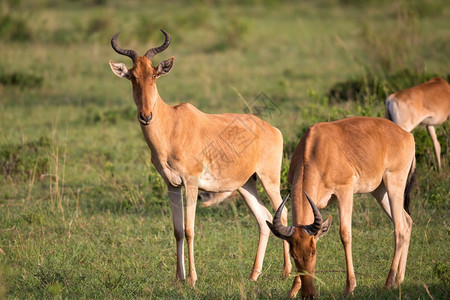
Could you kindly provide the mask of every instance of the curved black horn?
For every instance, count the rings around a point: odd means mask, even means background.
[[[162,29],[160,29],[165,36],[165,41],[161,46],[154,48],[148,50],[145,54],[146,57],[151,60],[156,54],[160,53],[166,49],[169,45],[171,41],[171,37],[170,36],[167,32]]]
[[[137,52],[133,50],[129,50],[120,48],[117,44],[117,42],[116,40],[120,32],[119,32],[115,34],[111,40],[111,44],[113,49],[119,54],[127,56],[131,58],[133,62],[135,61],[138,56]]]
[[[267,224],[271,230],[274,235],[282,239],[286,240],[293,236],[294,232],[294,227],[292,226],[284,226],[281,222],[281,214],[285,204],[288,199],[290,195],[288,194],[281,204],[278,208],[274,216],[273,220],[273,224],[268,221],[266,221]]]
[[[322,216],[319,210],[312,200],[310,198],[306,192],[305,193],[306,197],[310,204],[312,208],[314,215],[314,221],[312,224],[304,226],[305,231],[310,235],[314,235],[318,233],[322,226],[323,220]]]

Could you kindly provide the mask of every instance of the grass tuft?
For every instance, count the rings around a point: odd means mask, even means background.
[[[38,140],[33,142],[29,142],[19,145],[4,144],[0,145],[0,171],[1,175],[18,180],[24,180],[32,176],[39,177],[49,171],[49,163],[48,154],[50,147],[50,139],[46,137],[42,137]]]

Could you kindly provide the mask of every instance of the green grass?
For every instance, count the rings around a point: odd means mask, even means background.
[[[290,154],[307,127],[314,123],[356,115],[384,116],[384,94],[390,89],[401,88],[432,74],[448,76],[448,55],[450,48],[450,10],[444,2],[369,1],[363,5],[352,1],[319,1],[299,4],[295,1],[199,1],[189,4],[178,1],[156,2],[101,0],[55,1],[4,1],[0,2],[0,46],[4,59],[0,60],[0,299],[70,298],[142,298],[201,299],[222,298],[279,299],[285,297],[293,280],[280,280],[282,268],[281,242],[272,236],[269,241],[262,275],[256,284],[247,280],[253,263],[258,237],[256,222],[241,198],[210,208],[197,208],[195,252],[199,280],[195,288],[175,281],[175,246],[169,201],[163,182],[150,163],[150,155],[138,125],[129,82],[114,77],[108,65],[109,58],[130,65],[129,59],[118,55],[111,49],[109,39],[120,30],[119,45],[135,49],[140,53],[163,42],[159,28],[165,28],[173,37],[171,46],[156,61],[175,55],[173,72],[158,81],[159,93],[170,105],[188,101],[208,113],[243,112],[246,106],[241,96],[250,104],[262,92],[276,104],[277,110],[264,118],[283,132],[286,152],[282,180],[283,193],[287,193],[286,173]],[[411,205],[414,224],[405,281],[399,290],[382,290],[393,255],[393,226],[374,200],[367,196],[356,196],[353,220],[353,255],[357,280],[356,299],[449,299],[450,258],[448,252],[450,181],[448,162],[449,128],[446,124],[437,128],[443,154],[443,171],[437,174],[430,140],[424,128],[416,129],[418,172]],[[335,218],[330,233],[319,241],[316,286],[322,299],[341,299],[345,284],[345,260],[338,232],[337,206],[333,202],[322,214]],[[332,99],[330,92],[337,87],[354,87],[354,82],[363,84],[355,99]]]

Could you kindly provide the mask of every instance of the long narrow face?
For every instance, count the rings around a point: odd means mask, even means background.
[[[133,67],[129,70],[125,64],[112,61],[109,61],[110,66],[114,74],[121,78],[126,78],[132,82],[133,90],[133,98],[138,110],[138,119],[141,124],[145,126],[149,124],[153,118],[153,112],[158,96],[156,85],[156,79],[161,76],[166,74],[171,70],[174,60],[174,56],[160,63],[156,68],[152,65],[151,60],[153,56],[165,50],[168,46],[170,42],[170,35],[162,30],[166,38],[166,40],[162,46],[148,50],[144,56],[140,56],[133,50],[125,50],[118,47],[116,42],[117,34],[112,38],[111,43],[114,50],[118,53],[130,57],[133,61]]]
[[[325,233],[322,230],[320,235],[310,236],[305,230],[303,226],[295,227],[295,231],[292,237],[288,240],[290,247],[290,253],[293,258],[297,270],[301,275],[302,286],[301,287],[301,293],[303,297],[307,297],[316,296],[317,294],[313,281],[313,277],[315,272],[316,256],[316,245],[317,239]]]
[[[133,89],[133,98],[138,110],[138,120],[145,125],[151,120],[153,115],[152,111],[157,97],[156,82],[157,73],[155,68],[151,64],[150,60],[145,57],[139,57],[136,61],[132,69],[129,70],[129,79],[132,83]]]
[[[284,199],[274,216],[273,223],[267,222],[268,225],[274,235],[287,241],[290,246],[290,253],[294,260],[297,270],[300,274],[301,282],[301,291],[302,297],[307,297],[311,298],[317,295],[317,293],[313,282],[315,270],[316,258],[316,243],[319,238],[328,232],[331,225],[331,216],[324,222],[319,210],[305,192],[307,200],[311,206],[314,216],[314,221],[311,225],[291,226],[284,226],[281,222],[281,212],[289,196]]]

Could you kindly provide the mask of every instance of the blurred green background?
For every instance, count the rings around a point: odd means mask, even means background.
[[[131,65],[131,60],[114,52],[110,45],[111,36],[120,31],[118,42],[122,48],[133,49],[141,53],[164,42],[161,27],[172,35],[172,43],[165,52],[155,57],[154,64],[175,55],[175,64],[170,74],[158,80],[158,89],[162,98],[171,105],[188,102],[209,113],[257,111],[261,103],[272,103],[274,110],[258,115],[281,130],[286,141],[282,175],[282,193],[286,194],[289,188],[286,179],[290,156],[306,128],[315,123],[357,115],[384,116],[384,100],[388,94],[423,82],[436,75],[449,80],[450,26],[450,7],[446,1],[366,1],[344,0],[296,1],[260,0],[163,1],[69,0],[0,0],[0,298],[22,299],[47,298],[284,298],[292,282],[279,280],[282,268],[281,242],[271,236],[262,276],[256,284],[248,281],[258,237],[256,223],[244,203],[237,196],[215,208],[198,208],[196,235],[196,255],[199,280],[196,288],[172,283],[175,276],[175,250],[169,202],[164,184],[150,163],[150,155],[136,119],[136,108],[132,99],[130,83],[113,75],[107,62],[111,59]],[[415,223],[405,283],[399,290],[385,291],[381,289],[387,275],[393,250],[393,227],[373,199],[365,195],[355,196],[354,229],[354,257],[358,283],[355,298],[445,299],[449,297],[448,206],[450,180],[448,162],[449,122],[436,128],[442,146],[443,172],[437,173],[431,141],[423,127],[415,130],[418,165],[417,183],[413,192],[411,213]],[[322,298],[340,298],[345,285],[344,256],[335,221],[330,233],[319,242],[316,284]],[[337,207],[332,203],[323,213],[337,216]]]

